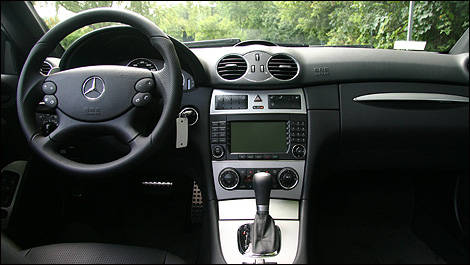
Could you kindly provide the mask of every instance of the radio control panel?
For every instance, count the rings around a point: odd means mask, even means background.
[[[305,159],[307,148],[307,124],[306,115],[276,114],[278,115],[223,115],[211,116],[210,125],[210,139],[212,158],[214,160],[276,160]]]

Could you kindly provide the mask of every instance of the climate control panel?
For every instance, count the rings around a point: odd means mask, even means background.
[[[253,189],[253,176],[258,172],[266,172],[271,174],[272,178],[272,190],[289,190],[295,188],[299,181],[299,177],[298,173],[294,169],[286,167],[287,168],[226,168],[221,171],[219,175],[218,180],[220,186],[226,190],[249,190]]]

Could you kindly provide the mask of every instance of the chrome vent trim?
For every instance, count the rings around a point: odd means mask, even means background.
[[[298,75],[299,71],[299,66],[295,59],[289,56],[281,54],[277,54],[270,58],[268,62],[268,71],[276,78],[282,80],[290,80],[294,78]]]
[[[48,76],[50,71],[53,67],[52,64],[46,61],[44,61],[40,68],[40,73],[45,76]]]
[[[227,80],[235,80],[240,78],[246,73],[247,69],[247,63],[244,58],[238,55],[228,55],[223,58],[218,62],[217,67],[217,72],[220,77]]]

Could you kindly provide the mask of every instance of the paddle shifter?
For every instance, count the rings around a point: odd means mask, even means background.
[[[246,224],[240,227],[238,231],[238,241],[239,249],[242,254],[248,254],[254,257],[271,256],[277,255],[280,249],[280,229],[276,226],[274,221],[269,214],[269,205],[272,180],[271,174],[264,172],[259,172],[255,174],[254,173],[253,182],[256,200],[256,208],[257,210],[253,224]]]

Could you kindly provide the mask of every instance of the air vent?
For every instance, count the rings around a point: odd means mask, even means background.
[[[240,56],[236,55],[229,55],[220,60],[217,66],[217,71],[220,76],[224,79],[229,80],[234,80],[239,78],[243,76],[247,70],[247,64],[245,60]]]
[[[40,69],[40,73],[46,76],[47,76],[49,72],[52,68],[52,66],[49,62],[45,61],[44,61]]]
[[[296,61],[295,63],[294,59],[288,56],[284,55],[274,55],[268,62],[268,71],[275,77],[282,80],[289,80],[293,78],[297,75],[298,71],[298,67]]]

